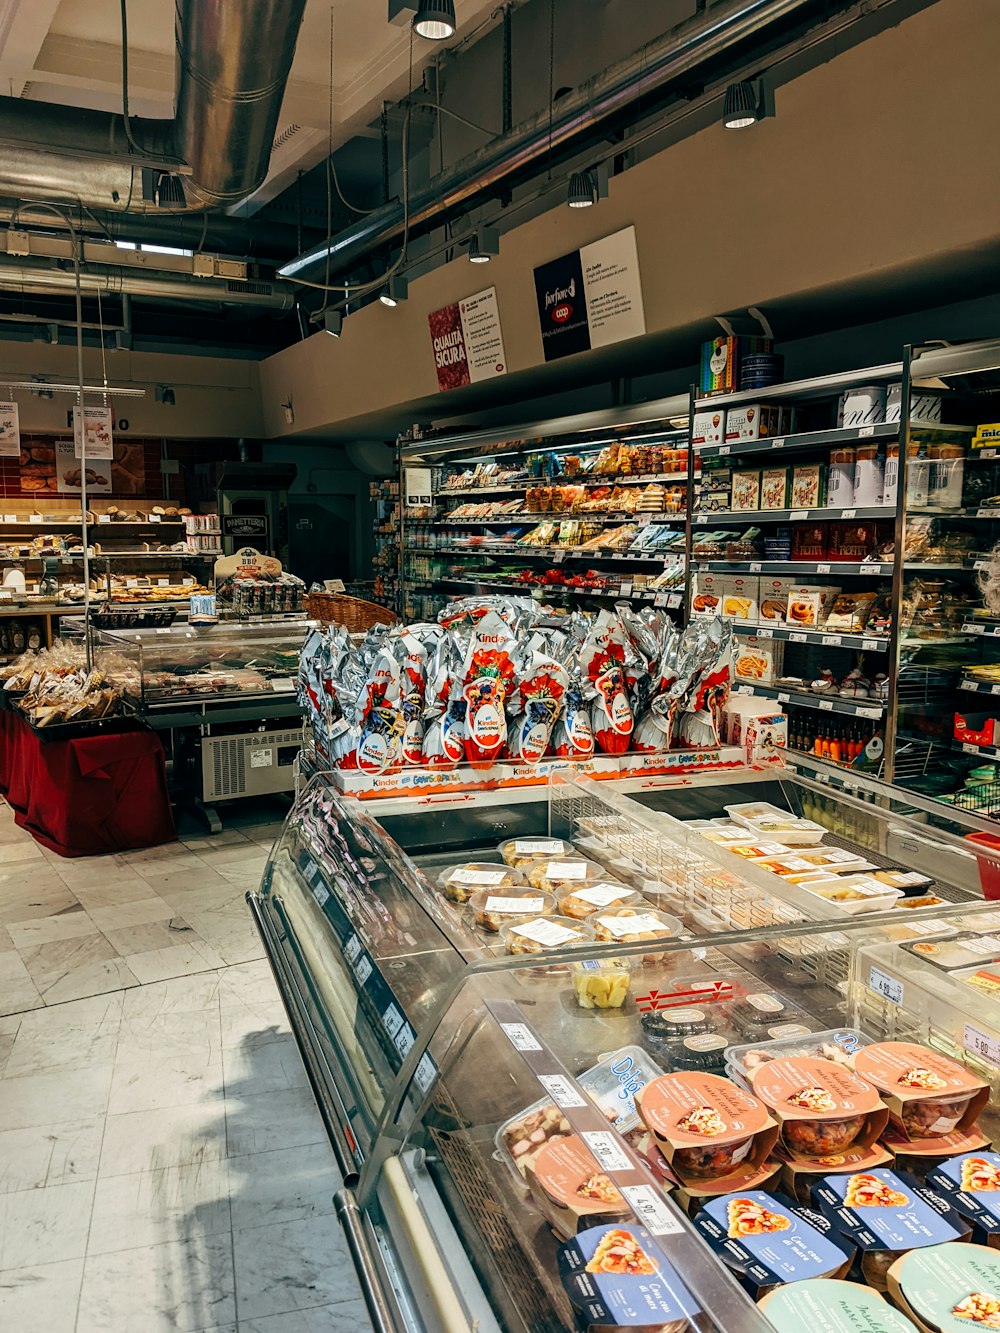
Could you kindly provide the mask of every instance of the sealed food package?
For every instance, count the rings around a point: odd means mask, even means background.
[[[869,1285],[880,1291],[886,1291],[889,1269],[905,1252],[965,1239],[971,1230],[968,1224],[935,1190],[920,1185],[915,1176],[879,1167],[868,1171],[848,1172],[822,1177],[813,1186],[813,1202],[862,1252],[861,1271]]]
[[[540,651],[530,652],[530,660],[522,666],[517,684],[510,696],[508,725],[507,752],[514,759],[533,764],[541,760],[549,748],[556,723],[563,710],[565,696],[569,681],[567,670],[551,657]]]
[[[627,886],[606,880],[595,883],[590,883],[577,887],[562,886],[565,890],[559,901],[559,910],[562,914],[577,918],[588,918],[603,910],[636,904],[642,901],[638,891]]]
[[[863,1285],[836,1278],[815,1278],[778,1287],[762,1297],[758,1304],[777,1333],[802,1333],[806,1330],[821,1330],[825,1333],[914,1333],[914,1326],[879,1294]]]
[[[424,729],[422,744],[422,762],[428,766],[438,768],[453,768],[465,757],[466,702],[459,694],[454,698],[456,677],[461,665],[458,640],[450,635],[443,635],[428,659],[425,689]]]
[[[544,836],[507,839],[500,843],[497,850],[506,864],[519,868],[532,864],[541,860],[572,856],[575,850],[571,843],[563,839]]]
[[[1000,1258],[994,1249],[961,1242],[915,1250],[899,1258],[888,1271],[888,1292],[903,1311],[916,1321],[919,1328],[940,1333],[966,1333],[977,1328],[1000,1329]]]
[[[590,1225],[599,1220],[630,1216],[630,1209],[621,1193],[609,1178],[580,1136],[571,1133],[569,1136],[550,1139],[526,1164],[525,1177],[532,1194],[544,1216],[563,1237],[571,1237],[582,1226]]]
[[[693,1072],[669,1073],[642,1089],[635,1098],[639,1114],[667,1161],[682,1179],[720,1179],[729,1177],[740,1168],[759,1168],[766,1159],[776,1139],[777,1127],[760,1101],[720,1076]]]
[[[579,680],[571,678],[564,697],[564,707],[553,729],[552,740],[552,751],[558,758],[588,759],[594,752],[594,736],[591,715],[584,689]]]
[[[629,994],[632,967],[628,959],[609,958],[605,959],[588,959],[571,964],[573,989],[580,1007],[586,1009],[613,1009],[622,1007]]]
[[[491,932],[498,932],[503,925],[515,920],[554,914],[556,904],[553,896],[532,888],[519,887],[503,889],[480,889],[470,894],[469,901],[477,926]]]
[[[781,1146],[793,1157],[815,1159],[845,1152],[852,1148],[866,1148],[873,1144],[887,1123],[888,1115],[875,1088],[843,1065],[815,1057],[797,1058],[792,1057],[765,1063],[754,1070],[750,1078],[751,1088],[779,1124]]]
[[[874,1085],[885,1100],[892,1120],[910,1140],[920,1140],[942,1136],[957,1130],[968,1131],[989,1100],[989,1086],[962,1065],[937,1051],[909,1042],[879,1042],[866,1047],[858,1053],[855,1064],[858,1073]]]
[[[850,1028],[832,1029],[811,1033],[795,1025],[790,1025],[796,1030],[771,1034],[769,1039],[730,1047],[726,1050],[726,1063],[732,1076],[747,1086],[754,1071],[762,1065],[784,1058],[820,1058],[852,1069],[858,1051],[872,1041],[862,1031]]]
[[[446,868],[438,876],[438,886],[450,901],[460,904],[466,903],[475,891],[486,889],[497,893],[524,885],[521,873],[514,868],[499,864],[478,862],[470,862]]]
[[[400,760],[404,724],[401,709],[400,667],[397,661],[385,651],[375,657],[361,690],[355,727],[356,744],[353,759],[349,754],[342,763],[342,767],[355,767],[366,773],[381,773]]]
[[[750,992],[733,1002],[729,1012],[730,1020],[735,1030],[745,1039],[762,1038],[772,1033],[774,1029],[790,1022],[797,1023],[801,1021],[801,1012],[776,992],[757,991]]]
[[[854,1247],[843,1247],[831,1222],[820,1214],[797,1205],[780,1193],[749,1189],[741,1194],[730,1194],[706,1201],[695,1218],[695,1226],[721,1261],[737,1275],[755,1298],[782,1284],[818,1278],[844,1277],[850,1265]]]
[[[393,645],[395,655],[400,667],[400,709],[403,727],[400,748],[402,761],[409,765],[421,764],[423,757],[424,710],[427,651],[425,646],[414,633],[404,633]]]
[[[606,611],[599,614],[583,647],[581,661],[585,678],[589,682],[594,740],[598,748],[609,754],[621,754],[627,750],[634,725],[632,710],[626,693],[624,672],[625,652],[623,635],[620,624],[612,614]]]
[[[515,641],[509,626],[491,610],[477,624],[465,654],[457,686],[466,708],[464,744],[466,758],[473,763],[488,763],[498,757],[507,739],[506,703],[515,686],[515,671],[513,655]]]
[[[976,1228],[976,1239],[983,1238],[994,1248],[1000,1247],[1000,1154],[986,1149],[960,1154],[932,1167],[927,1176],[927,1185],[936,1190]]]
[[[581,1333],[684,1333],[697,1327],[701,1310],[653,1235],[630,1218],[611,1225],[588,1226],[558,1248],[558,1267],[563,1286],[580,1322]]]
[[[551,892],[564,893],[588,883],[595,883],[607,878],[603,866],[586,858],[569,856],[556,856],[545,860],[537,860],[524,867],[522,873],[531,885]]]
[[[553,914],[548,916],[540,916],[500,926],[501,938],[510,954],[537,954],[556,949],[579,946],[593,940],[593,932],[588,923]]]
[[[601,911],[591,918],[596,940],[623,943],[641,943],[678,937],[683,931],[682,922],[677,918],[650,906],[640,904],[636,906],[622,906]],[[643,962],[655,962],[664,959],[662,953],[644,955]]]
[[[1000,939],[993,935],[982,935],[971,930],[954,936],[950,939],[922,940],[902,946],[906,951],[940,969],[949,972],[967,969],[976,964],[995,964],[1000,962]]]

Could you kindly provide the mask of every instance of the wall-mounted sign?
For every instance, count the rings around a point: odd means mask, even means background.
[[[504,374],[507,368],[496,291],[494,287],[430,313],[428,318],[439,390],[443,391]]]
[[[111,460],[113,456],[113,420],[112,409],[105,407],[84,407],[82,422],[79,407],[73,407],[73,419],[75,456],[78,460],[85,456],[88,462],[92,460]]]
[[[537,303],[543,343],[544,359],[548,361],[639,336],[646,332],[634,226],[616,233],[534,269]]]
[[[19,457],[20,453],[19,411],[17,402],[0,402],[0,457]]]
[[[221,529],[224,536],[242,539],[260,537],[266,538],[268,534],[268,518],[264,515],[243,515],[223,514],[221,518]]]

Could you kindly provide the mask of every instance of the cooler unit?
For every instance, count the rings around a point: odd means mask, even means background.
[[[293,764],[300,747],[301,731],[297,728],[292,730],[258,731],[241,733],[203,736],[201,740],[202,800],[206,803],[243,797],[291,791],[295,788]]]

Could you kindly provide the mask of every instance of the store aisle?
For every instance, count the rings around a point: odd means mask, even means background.
[[[369,1325],[331,1199],[340,1180],[270,973],[248,921],[242,894],[258,879],[275,827],[249,824],[213,840],[198,837],[151,852],[70,863],[44,853],[14,827],[6,807],[0,819],[0,1328],[22,1333],[362,1333]]]

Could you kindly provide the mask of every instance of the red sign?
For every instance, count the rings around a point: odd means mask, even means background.
[[[428,317],[433,346],[438,387],[441,392],[471,383],[459,304],[457,302],[431,313]]]

